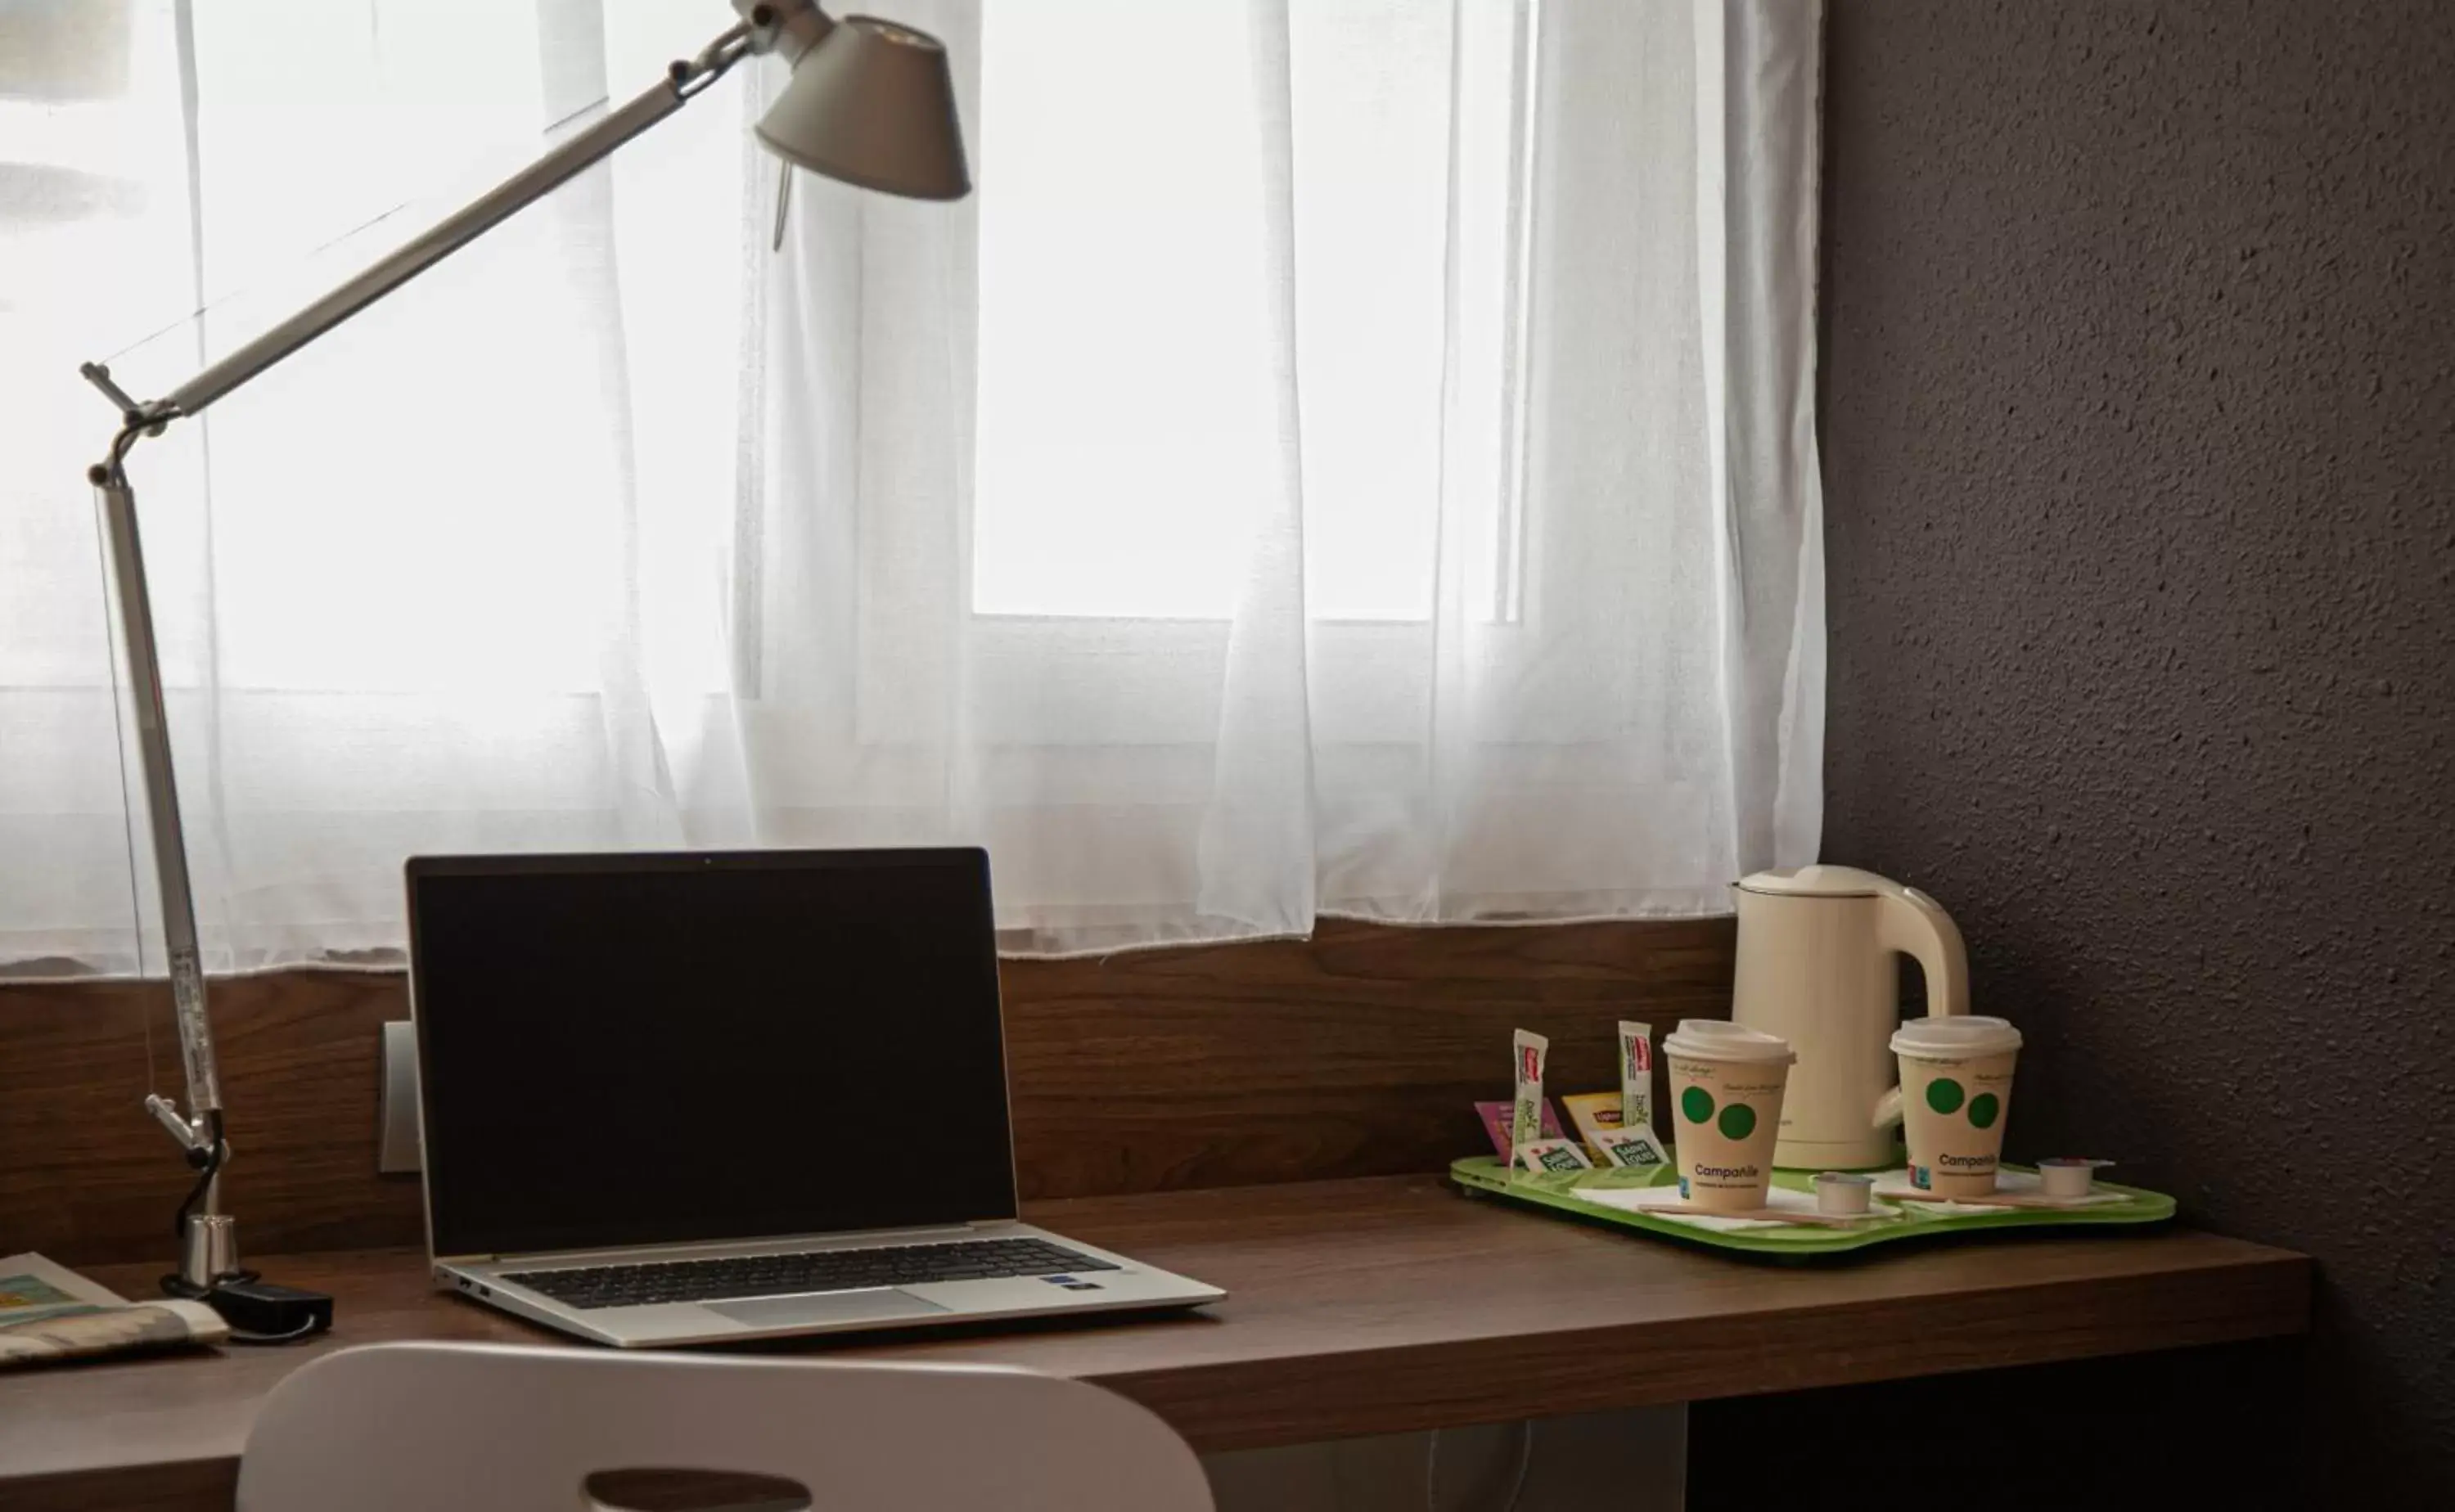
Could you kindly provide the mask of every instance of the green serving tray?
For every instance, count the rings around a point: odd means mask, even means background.
[[[1913,1203],[1898,1204],[1900,1215],[1846,1229],[1800,1225],[1717,1232],[1679,1222],[1671,1218],[1610,1206],[1580,1198],[1579,1191],[1674,1184],[1677,1176],[1672,1167],[1511,1174],[1494,1156],[1480,1156],[1454,1160],[1450,1174],[1464,1190],[1722,1251],[1766,1256],[1809,1258],[1854,1252],[1887,1243],[2008,1229],[2132,1226],[2164,1221],[2175,1214],[2175,1200],[2162,1194],[2100,1181],[2097,1190],[2122,1194],[2125,1201],[2061,1210],[2025,1208],[1969,1214],[1938,1213]],[[1774,1175],[1775,1184],[1800,1191],[1810,1190],[1813,1173],[1782,1170]]]

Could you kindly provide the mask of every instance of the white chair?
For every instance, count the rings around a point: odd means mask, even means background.
[[[803,1486],[818,1512],[1212,1512],[1204,1470],[1184,1440],[1147,1409],[1096,1386],[1015,1369],[437,1343],[398,1343],[345,1349],[311,1362],[282,1381],[265,1403],[243,1452],[236,1495],[240,1512],[562,1512],[604,1505],[582,1488],[591,1474],[620,1469],[682,1469],[782,1478]]]

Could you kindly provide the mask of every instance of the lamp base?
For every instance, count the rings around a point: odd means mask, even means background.
[[[185,1220],[179,1273],[164,1279],[165,1290],[182,1296],[200,1297],[222,1281],[245,1275],[239,1263],[234,1218],[221,1214],[190,1214]]]
[[[327,1294],[252,1280],[225,1281],[198,1299],[215,1310],[232,1328],[233,1342],[265,1344],[288,1342],[328,1330],[333,1323],[334,1299]]]
[[[165,1295],[207,1303],[231,1325],[233,1343],[280,1343],[330,1329],[335,1303],[329,1295],[267,1282],[239,1265],[234,1219],[225,1214],[190,1213],[185,1220],[180,1272],[161,1278]]]

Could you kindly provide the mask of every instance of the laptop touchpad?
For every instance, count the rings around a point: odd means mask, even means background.
[[[903,1290],[888,1288],[838,1293],[808,1294],[701,1303],[707,1309],[749,1327],[767,1328],[920,1318],[948,1310]]]

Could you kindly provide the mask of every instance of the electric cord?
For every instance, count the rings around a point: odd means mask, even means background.
[[[1534,1420],[1527,1419],[1519,1422],[1517,1462],[1509,1494],[1499,1512],[1516,1512],[1530,1475],[1535,1430]],[[1433,1429],[1428,1439],[1425,1477],[1426,1512],[1439,1512],[1437,1494],[1437,1468],[1442,1429]]]
[[[286,1333],[261,1334],[232,1330],[227,1341],[233,1343],[252,1345],[275,1345],[294,1341],[321,1330],[325,1325],[321,1320],[312,1320]]]

